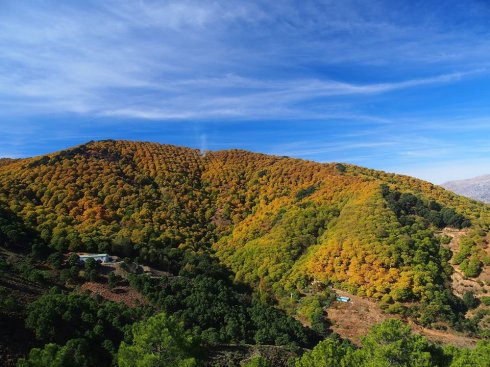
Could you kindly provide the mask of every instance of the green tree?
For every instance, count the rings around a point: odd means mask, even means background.
[[[468,291],[464,293],[463,298],[463,302],[468,309],[472,309],[478,306],[479,302],[477,298],[475,297],[473,292],[469,291]]]
[[[432,367],[433,363],[431,353],[431,347],[426,338],[417,334],[412,334],[410,328],[399,320],[395,319],[389,319],[382,323],[372,327],[370,331],[362,340],[362,348],[355,353],[361,358],[362,366],[369,367],[392,367],[396,366],[411,367]]]
[[[96,270],[97,268],[97,262],[92,258],[88,258],[84,263],[84,270],[87,271]]]
[[[35,348],[31,350],[27,358],[23,358],[18,361],[17,367],[87,367],[96,365],[96,361],[91,359],[91,355],[89,345],[85,339],[74,339],[67,342],[66,346],[60,347],[59,345],[52,343],[46,344],[42,349],[38,348]]]
[[[117,277],[115,273],[113,272],[112,272],[108,274],[108,286],[111,290],[116,286],[117,282]]]
[[[97,366],[109,366],[115,357],[116,348],[109,348],[109,342],[117,346],[130,330],[131,324],[140,319],[144,310],[139,308],[130,308],[123,304],[98,300],[88,296],[72,294],[68,295],[62,294],[46,294],[30,304],[27,309],[26,327],[34,332],[37,339],[46,343],[64,344],[67,340],[82,338],[89,342],[92,355],[97,355]]]
[[[488,296],[482,296],[480,299],[481,303],[482,303],[487,306],[490,306],[490,297]]]
[[[63,254],[59,252],[56,252],[48,256],[50,257],[46,260],[56,269],[60,269],[62,267],[63,261]]]
[[[118,354],[118,363],[120,367],[191,367],[198,366],[197,359],[193,356],[197,347],[192,335],[184,330],[183,325],[164,313],[160,313],[143,322],[137,323],[132,327],[132,341],[129,345],[125,342],[121,343]]]
[[[11,293],[7,288],[0,286],[0,311],[4,310],[5,311],[13,311],[17,310],[19,306],[17,300]]]
[[[97,280],[97,271],[99,267],[99,264],[92,258],[90,258],[85,261],[84,266],[84,270],[85,278],[93,282]]]
[[[80,262],[80,258],[79,257],[76,253],[72,253],[68,258],[67,262],[69,265],[70,266],[78,266]]]
[[[252,357],[249,361],[243,364],[242,363],[242,367],[272,367],[271,363],[268,360],[261,356],[255,356],[257,357]]]
[[[486,367],[490,366],[490,342],[486,341],[482,341],[478,343],[476,348],[472,349],[466,349],[448,348],[452,357],[452,361],[449,367],[465,367],[469,366],[474,367]]]
[[[337,163],[335,166],[336,170],[340,173],[345,173],[347,169],[346,166],[340,163]]]
[[[322,341],[311,351],[304,353],[302,357],[295,361],[295,367],[328,367],[332,366],[339,367],[349,367],[360,366],[356,363],[354,353],[354,348],[349,344],[342,341],[337,337],[333,336]]]
[[[477,256],[473,256],[469,259],[466,259],[462,261],[460,265],[461,269],[466,277],[477,277],[481,272],[482,268],[482,264],[480,260],[479,260]]]

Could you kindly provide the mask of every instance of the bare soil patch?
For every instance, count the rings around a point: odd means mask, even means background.
[[[402,319],[398,316],[384,313],[375,301],[354,295],[341,290],[335,290],[337,295],[349,297],[351,301],[347,303],[335,301],[327,311],[328,318],[333,324],[331,329],[342,337],[350,340],[354,343],[359,345],[362,336],[366,335],[371,327],[389,318],[397,318]],[[411,327],[414,332],[421,334],[428,338],[432,343],[438,343],[449,344],[460,347],[473,347],[477,344],[478,339],[465,336],[451,330],[445,331],[425,328],[403,320]]]
[[[328,318],[333,324],[331,329],[342,337],[347,338],[356,344],[360,344],[360,337],[366,335],[372,326],[385,320],[390,317],[382,311],[377,304],[373,301],[356,296],[341,290],[334,289],[337,295],[349,297],[351,301],[347,303],[336,301],[327,309]]]
[[[139,293],[135,290],[127,286],[120,286],[116,287],[111,290],[106,284],[104,284],[93,282],[86,282],[80,287],[80,291],[88,291],[94,295],[98,295],[107,300],[120,303],[123,303],[130,307],[134,307],[148,303],[144,296]]]

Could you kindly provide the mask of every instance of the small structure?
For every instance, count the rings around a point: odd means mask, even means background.
[[[338,301],[347,303],[351,301],[352,300],[348,297],[344,296],[337,296],[336,299]]]
[[[111,257],[107,254],[78,254],[80,262],[83,263],[84,263],[89,259],[93,259],[97,262],[106,263],[111,261]]]

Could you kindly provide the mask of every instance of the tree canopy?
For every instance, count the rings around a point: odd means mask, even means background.
[[[119,348],[118,355],[118,365],[121,367],[194,367],[198,365],[197,359],[193,356],[196,352],[196,342],[190,332],[184,330],[183,325],[164,313],[160,313],[142,322],[134,324],[132,328],[132,341],[129,343],[122,342]]]

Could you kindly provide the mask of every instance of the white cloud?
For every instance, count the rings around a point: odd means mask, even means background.
[[[261,80],[228,75],[223,78],[181,80],[167,83],[161,90],[160,99],[140,102],[123,102],[124,106],[107,109],[99,109],[91,112],[105,116],[115,116],[158,120],[177,119],[242,118],[253,119],[266,117],[271,118],[292,118],[315,119],[359,117],[349,113],[349,109],[340,114],[334,104],[323,103],[323,107],[328,109],[322,111],[306,110],[302,107],[296,108],[291,105],[317,98],[328,97],[374,95],[424,85],[447,83],[475,73],[475,72],[442,75],[435,77],[390,83],[363,85],[345,83],[329,80],[313,80],[309,79],[288,81]],[[159,86],[153,89],[159,91]],[[229,95],[224,91],[228,89]]]
[[[458,71],[442,72],[423,77],[403,77],[391,82],[357,83],[310,76],[298,70],[275,76],[267,75],[281,68],[297,68],[297,64],[313,62],[332,63],[349,60],[372,63],[374,58],[388,64],[404,57],[423,61],[427,54],[454,55],[450,40],[463,40],[465,36],[445,33],[434,25],[425,29],[417,29],[416,24],[400,25],[388,17],[380,20],[386,6],[381,2],[374,3],[368,8],[351,3],[328,3],[327,7],[314,3],[306,3],[297,9],[293,4],[267,5],[251,2],[143,1],[135,2],[115,1],[78,7],[69,3],[60,5],[47,1],[34,6],[13,1],[0,18],[0,96],[12,105],[2,113],[29,113],[70,112],[91,115],[149,119],[250,118],[327,118],[339,111],[338,102],[330,98],[381,94],[403,89],[450,83],[485,72],[482,66],[458,65]],[[313,99],[323,99],[315,110],[297,105]],[[485,51],[483,43],[474,40],[465,49]],[[341,105],[345,114],[357,114],[349,100]],[[440,50],[440,38],[444,33],[447,49]],[[398,45],[398,40],[405,37],[409,40]],[[270,30],[270,35],[263,34],[265,29]]]

